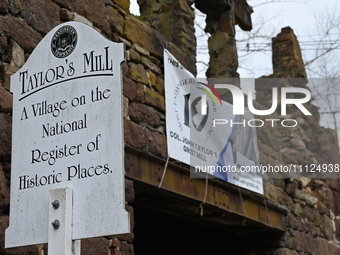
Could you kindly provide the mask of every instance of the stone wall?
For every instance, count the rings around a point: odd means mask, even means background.
[[[275,251],[274,254],[340,254],[339,241],[339,218],[340,212],[337,203],[340,193],[339,175],[331,175],[336,178],[317,179],[310,176],[297,173],[289,176],[265,176],[265,196],[274,203],[283,206],[289,210],[286,220],[287,232],[282,236],[281,248]],[[265,127],[258,129],[258,134],[261,164],[282,165],[289,165],[332,164],[340,164],[339,149],[335,131],[320,126],[318,108],[309,102],[305,106],[311,112],[313,116],[305,116],[299,109],[290,108],[286,111],[290,114],[284,118],[298,120],[298,125],[294,128],[285,128],[279,125],[273,128]],[[298,41],[291,28],[285,27],[273,40],[273,60],[274,74],[257,80],[256,84],[257,96],[257,102],[262,105],[264,109],[269,109],[272,102],[272,87],[293,87],[308,88],[305,70]],[[273,115],[265,118],[282,119],[279,109]]]
[[[138,17],[129,14],[129,0],[123,0],[24,0],[1,0],[0,6],[0,254],[8,255],[42,254],[42,250],[46,252],[46,246],[38,246],[4,249],[4,232],[8,225],[9,213],[9,189],[11,164],[11,122],[12,100],[9,90],[10,75],[16,72],[24,63],[43,36],[56,25],[69,20],[79,21],[94,27],[110,40],[124,43],[126,48],[126,60],[123,64],[124,122],[125,145],[142,151],[163,159],[167,158],[165,130],[165,114],[163,48],[166,47],[186,68],[195,73],[195,60],[196,42],[194,37],[192,0],[161,1],[139,0],[142,15]],[[247,255],[262,254],[289,255],[301,254],[339,254],[338,241],[340,237],[340,207],[336,202],[340,197],[340,187],[338,179],[317,179],[297,178],[267,178],[265,182],[265,195],[268,200],[289,210],[286,219],[287,231],[281,235],[278,240],[271,242],[269,237],[254,243]],[[316,107],[309,103],[308,108],[314,115],[310,118],[299,115],[299,111],[293,111],[292,116],[300,121],[299,127],[288,131],[279,127],[258,129],[261,164],[284,164],[335,163],[340,162],[334,132],[318,125],[319,116]],[[237,78],[237,56],[235,40],[235,24],[246,30],[251,30],[251,16],[252,10],[245,0],[224,1],[220,0],[208,1],[196,0],[196,7],[207,14],[207,32],[212,33],[209,41],[210,63],[208,75],[212,77]],[[291,29],[285,29],[273,42],[274,74],[268,78],[288,77],[303,78],[298,84],[287,83],[281,86],[306,86],[305,73],[297,41]],[[82,255],[134,254],[134,213],[133,209],[134,193],[134,182],[126,178],[126,207],[131,216],[132,234],[91,239],[82,241]],[[263,81],[257,81],[257,100],[266,110],[271,100],[271,85]]]

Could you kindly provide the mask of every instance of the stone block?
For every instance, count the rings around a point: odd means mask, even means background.
[[[278,200],[277,200],[279,204],[280,204],[291,210],[294,210],[294,204],[292,198],[285,192],[281,189],[280,188],[276,188],[277,192]]]
[[[296,189],[294,194],[294,198],[295,197],[302,200],[306,201],[307,204],[311,206],[313,206],[317,204],[318,200],[316,197],[311,196],[307,194],[303,191],[298,189]]]
[[[129,115],[130,119],[137,123],[143,122],[153,127],[155,127],[159,126],[160,122],[160,118],[154,108],[147,106],[143,104],[135,103],[131,103],[129,107]]]
[[[64,8],[61,8],[60,11],[60,19],[63,21],[75,21],[83,23],[89,26],[93,27],[93,23],[84,17],[75,12],[71,12]]]
[[[312,208],[308,206],[304,206],[304,208],[302,210],[302,216],[308,219],[308,221],[311,221],[312,223],[313,219],[313,212]]]
[[[165,111],[165,100],[164,96],[161,95],[155,91],[151,89],[147,88],[146,87],[145,96],[145,103],[156,108],[157,109],[163,112]]]
[[[151,153],[157,156],[159,156],[163,158],[166,158],[167,156],[167,152],[166,139],[165,135],[150,131],[151,130],[145,129],[146,146],[147,144],[146,150]]]
[[[123,243],[120,249],[121,254],[124,255],[132,255],[136,254],[134,252],[134,248],[133,244],[125,243]]]
[[[10,161],[11,151],[11,144],[12,126],[12,120],[11,116],[5,113],[0,113],[0,160],[5,161]]]
[[[333,222],[329,217],[325,215],[324,218],[324,233],[325,237],[329,240],[333,240],[334,238],[334,233]]]
[[[26,52],[31,53],[36,46],[40,41],[43,37],[36,31],[31,27],[22,19],[11,16],[2,16],[1,15],[0,20],[1,27],[4,32],[6,36],[13,38],[13,40],[17,42],[25,51]]]
[[[265,182],[264,185],[264,191],[265,197],[269,200],[274,203],[277,203],[278,197],[278,195],[276,189],[274,185],[268,182]]]
[[[110,6],[108,6],[107,12],[110,26],[112,32],[116,32],[120,34],[124,33],[123,32],[124,22],[124,17],[114,8]]]
[[[337,241],[340,241],[340,221],[339,219],[335,219],[335,236]]]
[[[46,34],[53,28],[59,24],[60,24],[60,14],[59,6],[53,2],[49,0],[26,0],[22,2],[22,11],[21,13],[24,20],[29,24],[37,31],[41,33]],[[39,6],[39,8],[36,7]]]
[[[137,84],[130,79],[126,77],[123,77],[123,92],[124,96],[126,96],[130,101],[134,101],[137,95]]]
[[[334,200],[334,214],[338,216],[339,214],[340,216],[340,202],[339,204],[340,198],[340,192],[336,191],[333,192]]]
[[[8,207],[10,200],[10,195],[9,184],[5,176],[2,168],[0,164],[0,214],[4,211],[2,210],[8,209]]]
[[[125,143],[132,146],[133,147],[138,148],[140,149],[146,145],[146,141],[144,128],[141,126],[137,124],[132,121],[124,119],[124,137]]]
[[[164,95],[164,79],[159,76],[158,75],[156,79],[156,84],[155,86],[156,90],[160,93],[158,94]]]
[[[335,178],[331,179],[328,179],[329,185],[331,189],[335,190],[340,192],[340,185],[339,178]]]
[[[134,202],[135,196],[134,185],[133,181],[125,178],[125,201],[129,203],[130,203]]]
[[[130,13],[130,0],[113,0],[113,2],[120,6],[125,12]]]
[[[20,0],[10,0],[9,5],[9,9],[11,14],[17,15],[21,10],[22,12],[22,4]]]
[[[124,36],[127,40],[138,43],[138,45],[159,58],[163,57],[163,46],[161,45],[166,45],[166,42],[163,36],[161,35],[155,30],[149,26],[144,22],[132,16],[128,16],[125,20],[124,29]]]
[[[299,188],[299,182],[295,179],[292,180],[288,182],[287,182],[285,190],[288,195],[293,196],[295,192],[296,191],[294,190]]]
[[[9,63],[2,63],[4,64],[0,64],[0,73],[3,85],[3,87],[9,91],[10,89],[10,79],[11,75],[12,75],[18,71],[18,67],[16,67],[13,63],[7,64]]]
[[[60,7],[65,8],[72,11],[74,9],[72,5],[72,1],[66,0],[52,0],[52,1],[60,6]]]
[[[161,74],[161,71],[159,67],[153,63],[148,59],[142,56],[141,58],[143,65],[154,72],[158,74]]]
[[[0,112],[9,113],[11,113],[12,112],[13,98],[12,94],[9,91],[2,87],[0,87]]]
[[[134,43],[131,48],[131,49],[135,50],[140,54],[144,56],[150,57],[150,52],[144,48],[135,43]]]
[[[24,64],[26,60],[25,59],[25,53],[23,49],[14,41],[11,41],[11,53],[10,60],[17,68],[21,68]]]
[[[81,240],[81,254],[84,255],[106,255],[108,254],[110,245],[110,241],[108,239],[101,237],[97,237],[99,238],[95,238],[85,239]]]
[[[147,69],[147,73],[150,83],[151,86],[155,87],[157,83],[157,77],[152,71],[148,70]]]
[[[129,101],[127,97],[123,96],[123,118],[127,119],[128,117],[129,105]]]
[[[138,82],[145,84],[149,84],[149,81],[148,76],[145,69],[142,64],[137,64],[129,62],[128,65],[129,69],[128,70],[128,74],[129,78],[130,78],[135,81]]]
[[[129,49],[128,51],[130,55],[130,60],[138,63],[139,62],[141,61],[141,57],[139,53],[135,50],[133,49]]]
[[[298,224],[298,220],[297,219],[293,214],[289,213],[287,216],[287,225],[293,229],[297,229]]]
[[[1,1],[0,2],[0,14],[6,14],[8,10],[9,2],[9,0],[3,0]]]

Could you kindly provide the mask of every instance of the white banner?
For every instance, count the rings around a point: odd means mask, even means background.
[[[204,80],[197,79],[188,71],[166,50],[164,50],[165,82],[166,110],[166,124],[168,153],[169,157],[176,159],[191,166],[192,177],[205,177],[205,173],[207,173],[241,187],[258,193],[263,194],[263,188],[262,177],[259,165],[259,158],[256,129],[247,123],[252,117],[248,110],[244,115],[233,115],[232,110],[232,105],[222,100],[216,90]]]

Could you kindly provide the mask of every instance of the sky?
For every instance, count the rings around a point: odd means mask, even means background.
[[[271,38],[276,36],[280,32],[283,27],[290,26],[294,31],[300,44],[305,64],[319,54],[324,52],[318,48],[328,47],[331,44],[338,49],[332,51],[322,58],[307,66],[307,74],[309,78],[319,78],[328,75],[334,75],[339,77],[340,71],[340,4],[339,0],[247,0],[248,4],[253,7],[254,11],[252,15],[253,31],[247,32],[242,31],[237,27],[236,37],[239,60],[239,65],[238,72],[241,78],[257,78],[264,75],[272,74],[271,45]],[[198,73],[197,77],[205,77],[205,73],[209,59],[209,55],[207,47],[207,42],[209,35],[205,33],[200,27],[205,27],[205,17],[196,9],[196,22],[199,26],[195,25],[197,41],[197,58],[198,62],[197,67]],[[131,3],[130,10],[132,14],[139,15],[139,8],[136,0],[130,0]],[[333,23],[333,28],[326,33],[319,31],[326,28],[327,22]],[[327,120],[327,113],[323,121],[325,126],[334,128],[331,120]],[[248,39],[254,34],[257,29],[264,38]],[[340,105],[335,108],[340,124]],[[320,111],[328,111],[321,106],[323,103],[320,98],[318,105],[322,108]],[[249,44],[249,51],[247,51],[247,44]],[[340,97],[335,101],[340,102]],[[314,91],[314,95],[319,92]],[[335,72],[339,70],[338,74]]]
[[[316,29],[317,17],[328,10],[329,14],[333,15],[336,14],[340,16],[340,3],[336,4],[338,0],[322,0],[322,4],[320,0],[247,0],[248,4],[252,6],[254,10],[252,17],[254,31],[260,27],[259,31],[268,38],[264,39],[249,40],[250,49],[256,49],[260,46],[263,50],[259,53],[255,52],[250,53],[246,51],[246,42],[241,41],[246,38],[254,32],[244,32],[237,28],[236,40],[240,40],[238,43],[240,66],[238,70],[241,78],[254,78],[272,73],[270,44],[271,38],[278,34],[283,27],[290,26],[294,31],[300,42],[305,62],[312,58],[315,53],[315,42],[319,39]],[[198,52],[197,57],[199,62],[209,63],[209,54],[207,48],[207,40],[209,35],[206,34],[196,25],[196,35],[198,39]],[[131,0],[130,10],[134,15],[139,15],[139,8],[136,0]],[[205,27],[205,19],[197,10],[196,21],[201,27]],[[205,77],[206,65],[202,64],[198,64],[198,76]],[[339,50],[335,50],[334,55],[339,54]],[[339,30],[337,32],[339,37]]]

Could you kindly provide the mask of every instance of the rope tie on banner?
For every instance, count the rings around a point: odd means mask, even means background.
[[[164,178],[167,168],[169,160],[169,156],[168,155],[166,162],[163,172],[160,182],[158,188],[160,188],[163,182]]]
[[[270,227],[272,227],[270,216],[269,211],[267,205],[266,199],[264,196],[264,201],[265,207],[267,214],[268,219]]]
[[[155,33],[157,37],[163,48],[164,49],[168,49],[169,42],[167,42],[169,41],[165,38],[164,37],[166,45],[164,45],[163,41],[158,32],[157,30],[156,33]]]
[[[245,225],[247,220],[247,215],[243,199],[240,187],[238,185],[238,189],[240,197],[241,203],[242,203],[243,211],[245,218],[243,221],[243,225]]]
[[[200,210],[200,214],[201,218],[203,216],[203,212],[204,210],[203,206],[206,202],[207,193],[208,185],[208,173],[206,173],[205,188],[205,192],[203,201],[199,206]]]

